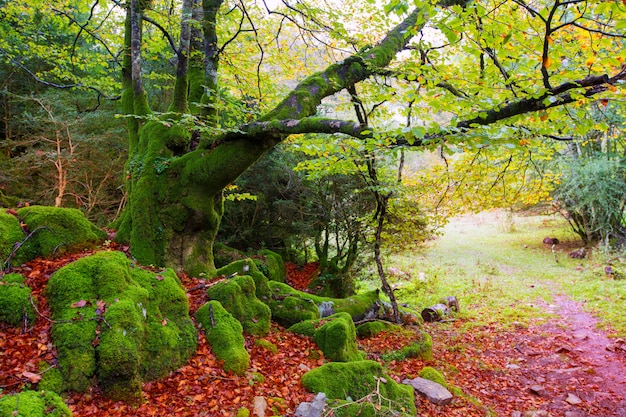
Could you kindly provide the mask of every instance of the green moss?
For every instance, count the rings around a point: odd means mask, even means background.
[[[420,370],[418,375],[423,378],[437,383],[445,387],[445,388],[449,388],[449,386],[443,375],[439,371],[432,367],[426,366]]]
[[[323,352],[325,357],[333,361],[345,362],[361,360],[363,356],[359,353],[356,341],[356,332],[354,324],[350,315],[346,313],[338,313],[334,315],[321,320],[325,322],[314,332],[313,339]]]
[[[218,359],[224,361],[224,370],[231,371],[238,375],[244,375],[250,364],[250,358],[248,353],[245,348],[245,341],[243,335],[243,328],[240,322],[234,317],[223,307],[219,301],[211,301],[199,308],[196,314],[196,319],[206,331],[207,339],[213,351]]]
[[[408,410],[398,410],[393,407],[387,405],[389,402],[379,396],[373,395],[371,397],[359,402],[339,400],[335,400],[330,402],[327,407],[332,411],[332,416],[343,417],[351,417],[355,416],[362,417],[367,417],[394,416],[401,417],[416,416]]]
[[[305,373],[301,380],[303,386],[310,392],[324,392],[329,399],[344,399],[350,398],[356,401],[363,398],[377,390],[382,398],[388,399],[396,411],[402,412],[412,415],[416,414],[413,388],[407,385],[398,384],[394,380],[384,373],[382,366],[374,361],[356,361],[354,362],[331,362]]]
[[[63,390],[63,377],[59,369],[51,365],[45,361],[41,361],[38,365],[38,369],[42,375],[42,379],[38,383],[37,387],[39,390],[55,392],[56,393],[61,393]]]
[[[17,394],[5,396],[0,398],[0,417],[26,416],[31,417],[71,417],[72,414],[59,395],[53,392],[41,391],[24,391]]]
[[[376,290],[359,294],[346,298],[331,298],[318,296],[296,290],[286,284],[269,280],[268,284],[271,291],[271,296],[266,302],[272,311],[272,316],[275,321],[286,327],[294,326],[298,321],[320,318],[319,306],[323,304],[332,308],[333,313],[345,312],[351,315],[354,321],[362,319],[367,312],[370,311],[378,299],[378,291]]]
[[[236,249],[228,247],[228,246],[222,243],[215,243],[213,251],[214,251],[214,260],[216,268],[221,268],[227,265],[236,261],[242,260],[248,257],[242,252]]]
[[[420,332],[420,338],[416,341],[411,342],[410,344],[396,351],[388,352],[382,355],[381,358],[385,361],[393,361],[391,360],[400,361],[409,358],[415,358],[425,360],[433,360],[432,343],[432,339],[430,335],[424,332]]]
[[[137,403],[142,400],[141,381],[161,377],[180,366],[194,353],[196,345],[196,331],[190,318],[188,300],[179,279],[172,270],[165,270],[159,274],[137,268],[121,252],[100,252],[94,255],[83,258],[60,269],[50,279],[46,291],[54,320],[60,321],[53,326],[52,336],[57,348],[64,389],[85,391],[92,385],[95,375],[103,392],[112,398]]]
[[[256,298],[265,301],[270,296],[270,291],[267,278],[257,267],[255,263],[252,259],[247,258],[237,261],[235,261],[225,266],[220,268],[216,271],[215,276],[230,276],[234,274],[239,275],[247,275],[252,277],[254,281]]]
[[[257,339],[254,344],[265,349],[275,354],[278,353],[278,349],[276,345],[264,339]]]
[[[70,250],[79,249],[94,246],[97,242],[106,238],[106,233],[98,228],[87,220],[81,211],[75,209],[39,206],[30,206],[18,210],[18,215],[28,227],[32,236],[24,243],[30,250],[35,252],[40,256],[47,257]]]
[[[14,274],[0,275],[0,321],[5,322],[13,326],[19,326],[23,324],[25,319],[28,325],[33,324],[37,318],[33,307],[30,301],[31,292],[31,288],[25,285],[25,279],[21,274],[13,273]]]
[[[285,327],[291,326],[304,321],[318,319],[320,315],[317,305],[309,299],[300,298],[291,296],[288,296],[278,302],[273,302],[269,303],[275,307],[272,311],[273,320]]]
[[[313,337],[319,325],[320,319],[313,319],[311,320],[306,320],[295,324],[289,327],[287,330],[292,333],[298,334],[309,337]]]
[[[0,270],[3,270],[12,265],[20,265],[23,263],[35,258],[36,254],[30,247],[22,245],[26,237],[20,226],[20,221],[14,216],[3,211],[0,211]]]
[[[236,417],[249,417],[250,415],[250,410],[244,407],[240,407],[237,412]]]
[[[395,332],[401,330],[401,327],[395,324],[386,321],[378,320],[364,323],[356,327],[356,332],[358,337],[364,338],[368,338],[376,335],[382,332],[386,331],[391,332]]]
[[[286,278],[286,267],[283,259],[281,255],[277,253],[270,250],[263,250],[258,253],[263,257],[260,261],[266,266],[268,271],[266,275],[269,280],[280,282],[285,282]]]
[[[245,331],[250,334],[263,336],[269,333],[271,312],[267,305],[266,305],[257,298],[256,293],[255,282],[251,276],[247,275],[239,275],[219,283],[209,288],[207,292],[209,299],[220,301],[224,308],[240,321]]]

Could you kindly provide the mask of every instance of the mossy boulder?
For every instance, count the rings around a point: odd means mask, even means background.
[[[21,326],[25,319],[27,324],[31,324],[35,322],[36,316],[34,309],[30,301],[31,293],[31,288],[25,284],[25,277],[16,273],[4,275],[0,275],[0,321],[5,322],[13,326]]]
[[[196,319],[202,326],[206,333],[207,339],[213,351],[218,359],[224,361],[224,370],[233,372],[238,375],[244,375],[250,364],[250,357],[245,348],[245,341],[243,335],[243,328],[240,322],[235,318],[223,307],[219,301],[210,301],[199,308],[196,314]]]
[[[224,276],[228,277],[246,275],[252,277],[254,282],[254,292],[257,298],[263,301],[267,300],[270,294],[270,290],[267,277],[260,271],[253,260],[248,258],[233,262],[225,266],[220,268],[216,271],[215,276]]]
[[[362,293],[346,298],[334,298],[322,297],[296,290],[284,283],[269,281],[268,285],[271,291],[271,298],[266,302],[272,311],[273,320],[287,328],[299,322],[329,316],[336,313],[343,312],[350,314],[354,321],[358,321],[375,310],[379,298],[377,290]]]
[[[354,324],[350,315],[346,313],[337,313],[335,315],[322,319],[304,321],[289,328],[289,331],[300,334],[311,336],[320,349],[329,360],[343,362],[362,360],[363,356],[358,350],[356,339],[356,332]]]
[[[329,399],[336,399],[343,400],[350,399],[356,401],[377,392],[380,397],[389,401],[388,404],[397,412],[412,416],[416,415],[414,391],[410,386],[396,383],[392,378],[386,375],[381,365],[376,361],[368,361],[342,362],[331,362],[305,373],[301,379],[302,385],[309,391],[314,393],[324,392]]]
[[[382,332],[396,332],[401,331],[402,327],[396,324],[386,321],[378,320],[363,323],[356,327],[356,332],[357,336],[363,338],[367,338],[372,337]]]
[[[17,210],[18,216],[27,226],[32,235],[24,245],[32,251],[36,252],[38,256],[48,257],[71,250],[94,246],[97,242],[106,238],[107,234],[88,221],[80,210],[75,209],[40,206],[29,206]]]
[[[315,331],[313,339],[324,353],[325,357],[333,361],[347,362],[364,359],[359,352],[356,340],[356,332],[354,324],[350,315],[346,313],[338,313],[327,318],[325,323]]]
[[[26,239],[26,235],[21,228],[20,221],[17,217],[2,210],[0,213],[0,270],[4,270],[12,265],[20,265],[23,263],[35,258],[36,254],[31,248],[25,247],[21,247]]]
[[[214,263],[217,268],[221,268],[229,264],[237,261],[242,260],[247,258],[246,254],[236,249],[232,248],[228,246],[223,243],[218,242],[214,244],[213,252],[214,254]]]
[[[255,281],[250,275],[238,275],[221,282],[209,288],[207,292],[209,299],[219,301],[226,310],[241,322],[244,330],[251,335],[258,335],[262,336],[269,333],[271,314],[269,307],[258,299],[256,294]]]
[[[269,280],[273,281],[282,282],[284,283],[286,279],[286,268],[285,263],[281,255],[268,249],[257,252],[261,257],[260,261],[267,269],[267,273],[265,274]]]
[[[0,398],[0,417],[28,416],[29,417],[69,417],[73,416],[70,410],[57,393],[45,391],[24,391],[17,394],[9,395]]]
[[[46,291],[53,319],[59,323],[53,325],[52,336],[58,351],[59,368],[63,377],[63,386],[65,390],[85,391],[90,387],[96,375],[101,390],[111,398],[138,404],[142,399],[141,381],[163,377],[186,362],[196,349],[197,335],[193,323],[189,316],[189,303],[182,285],[175,273],[170,268],[158,273],[138,268],[120,252],[100,252],[94,255],[83,258],[60,269],[50,278]]]

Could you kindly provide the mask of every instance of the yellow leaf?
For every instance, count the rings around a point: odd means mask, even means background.
[[[543,67],[547,69],[551,66],[553,62],[551,58],[548,56],[549,57],[545,57],[545,59],[543,61]]]

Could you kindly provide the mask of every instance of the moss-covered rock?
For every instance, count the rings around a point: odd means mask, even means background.
[[[246,259],[247,255],[240,251],[236,249],[230,247],[222,243],[215,243],[213,248],[215,267],[219,269],[231,263],[241,260]]]
[[[100,252],[94,255],[83,258],[60,269],[51,277],[46,290],[53,318],[57,321],[52,330],[52,336],[58,351],[59,368],[63,377],[63,385],[65,390],[86,391],[92,383],[94,375],[98,377],[98,385],[108,397],[135,403],[141,401],[141,381],[162,377],[183,364],[195,351],[197,337],[195,328],[189,316],[189,304],[184,289],[175,273],[168,269],[159,274],[138,268],[120,252]]]
[[[25,277],[16,273],[4,275],[0,275],[0,320],[14,326],[19,326],[23,324],[25,319],[27,324],[32,324],[36,319],[36,315],[33,307],[30,301],[31,292],[31,288],[25,285]]]
[[[284,283],[269,281],[271,296],[266,302],[272,311],[273,320],[287,328],[299,322],[331,315],[340,312],[346,312],[356,321],[361,319],[375,308],[378,298],[378,290],[358,294],[347,298],[334,298],[322,297],[296,290]]]
[[[421,369],[418,374],[421,377],[437,383],[441,385],[446,388],[450,388],[445,378],[439,371],[432,367],[426,366]]]
[[[3,270],[13,265],[20,265],[28,260],[33,259],[36,255],[31,248],[25,247],[21,247],[27,235],[21,229],[19,218],[2,210],[0,213],[0,270]]]
[[[263,250],[258,252],[261,257],[260,262],[266,266],[267,270],[267,274],[265,274],[269,280],[273,281],[282,282],[284,283],[286,279],[286,268],[285,263],[281,255],[277,253],[270,250]]]
[[[260,271],[252,259],[248,258],[233,262],[217,270],[214,276],[222,276],[247,275],[253,278],[255,287],[254,291],[257,298],[263,301],[267,300],[270,294],[270,290],[267,277]]]
[[[402,329],[399,325],[386,321],[377,320],[360,324],[356,329],[357,336],[363,338],[367,338],[372,337],[382,332],[396,332]]]
[[[238,375],[244,375],[250,364],[250,357],[245,348],[245,341],[243,335],[243,328],[240,322],[235,318],[223,307],[219,301],[210,301],[199,308],[196,314],[196,319],[202,326],[206,333],[208,341],[217,358],[224,361],[224,370],[233,372]]]
[[[416,415],[414,393],[413,388],[407,385],[398,384],[384,372],[382,366],[374,361],[356,361],[354,362],[331,362],[305,373],[301,380],[303,386],[310,392],[324,392],[328,398],[344,400],[349,399],[356,401],[376,392],[383,398],[389,400],[389,404],[395,410],[412,416]]]
[[[430,335],[425,332],[420,331],[418,335],[420,337],[398,350],[386,353],[380,356],[384,361],[391,361],[393,360],[398,361],[410,358],[415,358],[425,360],[433,360],[432,343],[432,339]]]
[[[53,392],[41,391],[24,391],[17,394],[5,396],[0,399],[0,417],[28,416],[29,417],[71,417],[72,414],[59,395]]]
[[[350,315],[346,313],[338,313],[334,315],[322,320],[326,321],[323,325],[316,330],[313,336],[313,339],[323,352],[325,357],[333,361],[346,362],[360,360],[364,358],[360,355],[356,341],[356,332],[354,324]]]
[[[221,282],[209,288],[207,292],[209,299],[219,301],[226,310],[241,322],[244,330],[249,334],[262,336],[268,334],[270,326],[271,312],[267,305],[262,302],[257,298],[255,284],[255,280],[249,275],[239,275]],[[244,273],[249,273],[252,267]]]
[[[89,247],[106,238],[107,234],[88,221],[80,210],[75,209],[40,206],[23,207],[17,211],[18,215],[27,226],[32,236],[26,241],[25,245],[40,256],[47,257],[70,250]]]
[[[45,391],[51,391],[59,394],[63,392],[63,377],[60,371],[57,367],[50,365],[47,361],[42,361],[38,363],[38,368],[42,376],[41,380],[38,382],[37,389]]]

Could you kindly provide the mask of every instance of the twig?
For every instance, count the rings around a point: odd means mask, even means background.
[[[10,268],[10,262],[12,258],[16,255],[18,249],[22,247],[34,234],[35,233],[42,229],[49,229],[49,227],[45,226],[39,226],[29,233],[23,241],[15,243],[13,249],[9,255],[7,259],[2,265],[6,265],[7,272]]]
[[[214,327],[215,327],[215,322],[213,310],[212,303],[209,303],[209,310],[211,322],[211,326]]]

